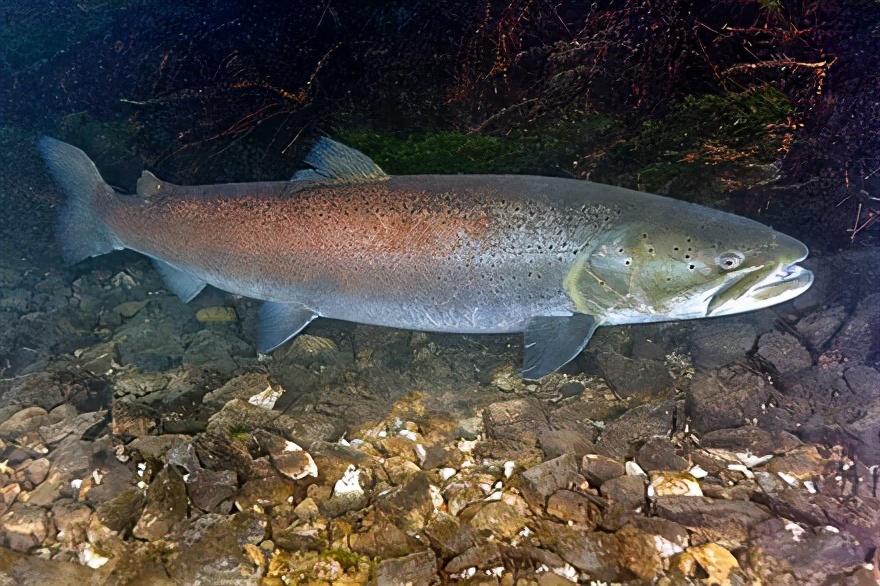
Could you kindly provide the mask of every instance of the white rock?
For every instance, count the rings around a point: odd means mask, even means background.
[[[90,543],[86,543],[82,545],[78,555],[78,560],[80,564],[87,566],[93,569],[97,569],[106,564],[110,559],[96,552]]]
[[[439,470],[439,475],[444,482],[453,476],[458,473],[454,468],[448,467],[444,467]]]
[[[280,388],[274,390],[270,384],[265,390],[252,396],[248,399],[248,403],[268,410],[272,409],[277,401],[281,396],[283,394],[284,390]]]
[[[349,465],[342,477],[334,484],[333,496],[341,495],[340,496],[363,494],[364,491],[359,482],[359,478],[361,471],[353,465]]]
[[[634,476],[646,476],[646,474],[639,464],[634,461],[627,461],[625,464],[625,470],[627,475]]]

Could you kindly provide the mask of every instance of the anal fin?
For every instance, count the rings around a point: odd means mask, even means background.
[[[168,288],[183,301],[187,303],[197,296],[206,285],[207,283],[163,261],[154,258],[152,260],[155,267],[162,277],[164,282]]]
[[[524,339],[524,353],[522,377],[528,380],[536,380],[560,368],[576,357],[585,347],[597,327],[596,319],[592,315],[582,314],[575,314],[570,316],[535,316],[528,321]]]
[[[259,320],[259,330],[257,348],[260,353],[268,353],[277,348],[295,336],[312,321],[318,317],[317,313],[299,303],[288,304],[266,301],[261,305]]]

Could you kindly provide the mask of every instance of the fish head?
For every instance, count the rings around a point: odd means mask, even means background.
[[[729,315],[764,308],[792,299],[807,290],[813,282],[813,274],[797,264],[808,256],[808,248],[798,240],[757,222],[738,216],[690,204],[683,204],[672,209],[657,210],[646,215],[652,219],[624,223],[604,234],[583,251],[566,280],[565,287],[579,311],[603,316],[603,323],[631,323],[685,319]]]

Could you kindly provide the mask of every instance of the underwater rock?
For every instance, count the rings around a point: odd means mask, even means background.
[[[654,396],[669,388],[672,384],[672,379],[663,362],[643,358],[635,359],[613,353],[604,352],[598,356],[599,366],[608,385],[619,396],[623,398],[638,397],[642,398]]]
[[[138,521],[133,529],[132,533],[136,538],[152,541],[164,538],[186,518],[188,501],[185,483],[179,472],[172,466],[165,466],[153,479],[147,490],[145,506]]]
[[[640,475],[625,475],[614,478],[608,480],[601,485],[600,490],[601,495],[607,498],[612,505],[618,505],[628,511],[632,511],[644,506],[646,493],[646,480],[644,476]]]
[[[544,433],[539,437],[540,446],[546,459],[553,459],[566,454],[572,454],[579,458],[593,451],[595,446],[584,434],[574,430],[552,430]]]
[[[675,446],[668,438],[662,437],[652,437],[647,440],[639,449],[636,455],[636,462],[646,471],[683,471],[688,469],[690,465],[687,459],[677,454]]]
[[[725,366],[738,359],[742,359],[754,347],[758,334],[756,328],[750,323],[738,320],[723,319],[721,320],[698,320],[691,324],[691,348],[694,364],[708,368],[715,368]]]
[[[552,494],[561,489],[567,489],[578,484],[579,477],[577,459],[572,455],[564,455],[533,467],[521,473],[521,489],[523,496],[535,512],[542,512],[548,499]]]
[[[86,531],[93,511],[89,506],[70,500],[64,500],[55,503],[52,508],[52,518],[57,530],[57,539],[72,545],[86,541]]]
[[[695,429],[703,433],[719,429],[737,427],[752,421],[763,413],[762,405],[765,405],[770,395],[764,378],[745,368],[737,366],[732,366],[719,369],[714,372],[700,372],[696,374],[687,395],[687,413],[691,417]]]
[[[34,556],[29,556],[5,549],[0,549],[0,583],[27,586],[33,586],[47,584],[91,584],[101,579],[95,570],[76,563],[54,560],[49,560]]]
[[[204,323],[227,323],[237,321],[238,317],[233,307],[223,306],[213,306],[201,308],[197,311],[195,317],[197,321]]]
[[[746,556],[751,570],[755,577],[765,583],[787,583],[814,586],[836,582],[830,576],[847,574],[863,564],[865,557],[864,548],[851,536],[829,526],[813,530],[783,519],[773,518],[753,527],[751,535],[752,540]]]
[[[684,412],[684,405],[682,401],[667,400],[662,402],[645,404],[626,411],[623,415],[607,424],[604,428],[596,445],[596,452],[617,459],[624,459],[632,454],[635,444],[653,436],[670,434],[673,430],[673,425],[676,415]]]
[[[661,572],[662,564],[651,537],[632,527],[624,528],[616,533],[590,532],[567,526],[546,523],[541,527],[542,543],[546,538],[546,543],[566,561],[579,570],[589,575],[591,579],[613,582],[619,582],[636,579],[649,580]]]
[[[514,537],[530,523],[526,515],[525,504],[523,504],[522,510],[506,502],[500,501],[491,501],[476,504],[462,512],[461,518],[466,521],[477,535],[492,536],[499,540],[508,540]]]
[[[543,433],[550,430],[548,419],[540,402],[532,399],[515,399],[489,405],[483,412],[484,427],[488,436],[495,439],[513,440],[534,447]]]
[[[813,363],[810,353],[795,337],[789,334],[778,332],[771,332],[761,336],[758,342],[757,355],[768,363],[776,372],[783,373],[793,372],[810,367]]]
[[[442,511],[437,511],[431,518],[424,531],[432,546],[436,549],[445,557],[453,557],[461,554],[468,549],[474,546],[476,542],[473,533],[468,525],[464,524],[456,517]]]
[[[831,341],[827,353],[831,352],[840,357],[842,361],[846,361],[854,363],[868,363],[870,359],[880,351],[880,293],[872,293],[862,298],[844,325]]]
[[[37,406],[27,407],[16,412],[4,421],[0,422],[0,437],[7,439],[14,439],[28,432],[35,431],[44,425],[50,422],[49,415],[45,409]]]
[[[598,526],[602,516],[602,511],[593,499],[581,493],[569,490],[558,490],[549,497],[546,509],[548,514],[563,521],[582,527],[587,530],[593,530]]]
[[[42,544],[49,538],[54,536],[54,526],[48,512],[45,508],[25,503],[14,503],[10,509],[0,517],[0,543],[12,550],[26,552]]]
[[[146,502],[146,497],[143,491],[138,488],[132,487],[115,495],[110,499],[96,506],[96,514],[101,523],[111,530],[124,535],[129,533],[134,527],[140,517]]]
[[[249,344],[229,333],[212,330],[200,330],[187,338],[187,344],[182,360],[184,364],[196,366],[209,371],[213,371],[227,376],[231,375],[242,365],[246,362],[245,357],[249,358],[253,356],[253,349]]]
[[[238,478],[236,472],[232,470],[226,470],[218,471],[202,469],[196,469],[185,478],[188,494],[193,506],[205,512],[215,512],[228,513],[231,509],[233,500],[238,490]]]
[[[818,310],[807,315],[797,322],[796,329],[811,349],[817,352],[822,351],[828,342],[841,327],[847,316],[845,307],[841,305],[836,305],[831,307]]]
[[[755,426],[750,425],[736,428],[714,430],[704,434],[701,438],[701,446],[705,448],[718,448],[742,452],[748,452],[759,457],[772,454],[782,453],[795,448],[802,443],[792,434],[785,432],[770,432]]]
[[[749,501],[737,500],[729,501],[697,496],[660,496],[654,501],[657,515],[685,526],[692,532],[692,542],[698,544],[711,541],[732,549],[738,548],[747,540],[750,529],[759,523],[768,519],[771,515],[764,507]]]
[[[274,387],[268,375],[258,372],[250,372],[229,379],[220,387],[204,395],[202,403],[214,409],[220,409],[228,402],[233,399],[240,399],[245,401],[268,388]]]
[[[267,524],[266,519],[252,513],[239,513],[232,515],[207,514],[193,521],[180,535],[180,545],[165,566],[168,574],[175,584],[259,584],[260,569],[247,554],[248,546],[255,546],[265,539]]]
[[[437,575],[437,563],[436,556],[433,551],[428,550],[393,559],[382,560],[378,563],[376,581],[377,586],[395,586],[401,584],[411,584],[428,585],[435,584],[440,581]]]
[[[588,454],[583,457],[581,463],[580,470],[591,486],[598,487],[606,481],[627,474],[623,463],[617,460],[598,454]]]

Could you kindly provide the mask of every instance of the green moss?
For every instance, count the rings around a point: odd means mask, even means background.
[[[636,135],[612,148],[599,164],[593,177],[597,180],[620,184],[648,191],[680,194],[686,197],[722,192],[741,183],[747,183],[767,165],[775,161],[778,156],[784,132],[780,129],[793,109],[786,95],[768,86],[760,90],[724,95],[689,96],[661,119],[646,121]]]
[[[400,135],[364,128],[350,128],[337,132],[335,138],[366,153],[390,174],[511,173],[559,174],[569,167],[586,146],[601,141],[616,124],[610,119],[598,116],[585,116],[577,119],[566,119],[544,127],[517,131],[505,136],[498,136],[452,131],[431,130],[409,135]]]
[[[229,435],[232,440],[237,442],[246,443],[250,440],[251,436],[251,430],[248,426],[244,425],[237,425],[232,427],[229,431]]]
[[[322,552],[321,557],[331,559],[336,561],[347,571],[353,568],[357,569],[362,561],[369,563],[369,559],[362,556],[349,550],[338,548],[332,548]]]

